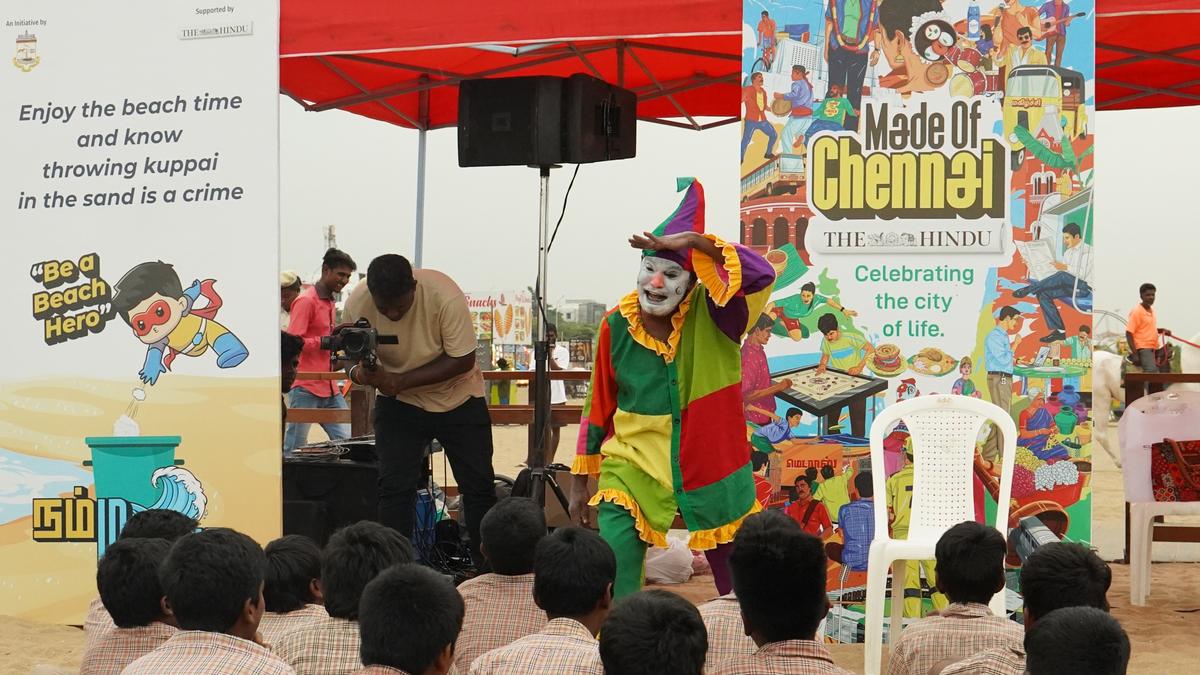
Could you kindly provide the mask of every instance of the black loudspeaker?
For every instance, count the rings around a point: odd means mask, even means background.
[[[577,74],[567,78],[545,76],[465,80],[459,86],[458,147],[461,167],[521,165],[546,166],[562,163],[586,163],[634,157],[636,148],[636,94],[587,75]]]
[[[377,516],[378,467],[376,463],[339,460],[287,459],[283,463],[283,534],[304,534],[323,546],[335,529],[364,520],[375,520]]]

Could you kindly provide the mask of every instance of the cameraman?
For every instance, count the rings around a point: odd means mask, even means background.
[[[443,447],[459,485],[475,562],[482,562],[478,549],[480,520],[495,501],[491,421],[485,401],[482,374],[475,361],[476,338],[465,295],[448,275],[428,269],[413,270],[408,260],[394,253],[376,257],[369,265],[366,284],[359,284],[347,300],[344,312],[346,323],[365,318],[382,335],[396,335],[399,344],[378,346],[378,367],[374,371],[358,363],[347,370],[352,382],[374,386],[379,392],[373,417],[379,461],[379,520],[409,538],[413,536],[415,498],[426,446],[436,437]]]

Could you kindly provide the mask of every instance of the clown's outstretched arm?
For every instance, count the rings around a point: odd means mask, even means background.
[[[142,382],[150,385],[154,385],[161,374],[165,373],[167,369],[164,363],[164,358],[167,347],[167,340],[164,339],[150,345],[147,349],[146,356],[142,368],[138,374]]]
[[[721,330],[731,339],[738,342],[763,313],[775,284],[775,270],[766,259],[748,247],[728,242],[712,234],[696,234],[703,242],[692,247],[691,259],[698,280],[706,291],[710,311]]]

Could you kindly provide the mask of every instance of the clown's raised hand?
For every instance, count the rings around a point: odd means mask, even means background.
[[[683,251],[695,245],[697,236],[694,232],[681,232],[668,235],[658,236],[650,232],[645,232],[640,235],[632,235],[628,240],[632,248],[642,250],[665,251]]]

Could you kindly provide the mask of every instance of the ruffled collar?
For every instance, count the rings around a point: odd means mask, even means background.
[[[672,330],[666,343],[649,334],[645,329],[642,320],[638,292],[635,290],[624,297],[620,302],[618,308],[622,316],[627,320],[631,337],[642,346],[655,352],[669,363],[673,361],[675,357],[681,334],[682,327],[691,303],[693,293],[689,293],[680,303],[672,318]]]

